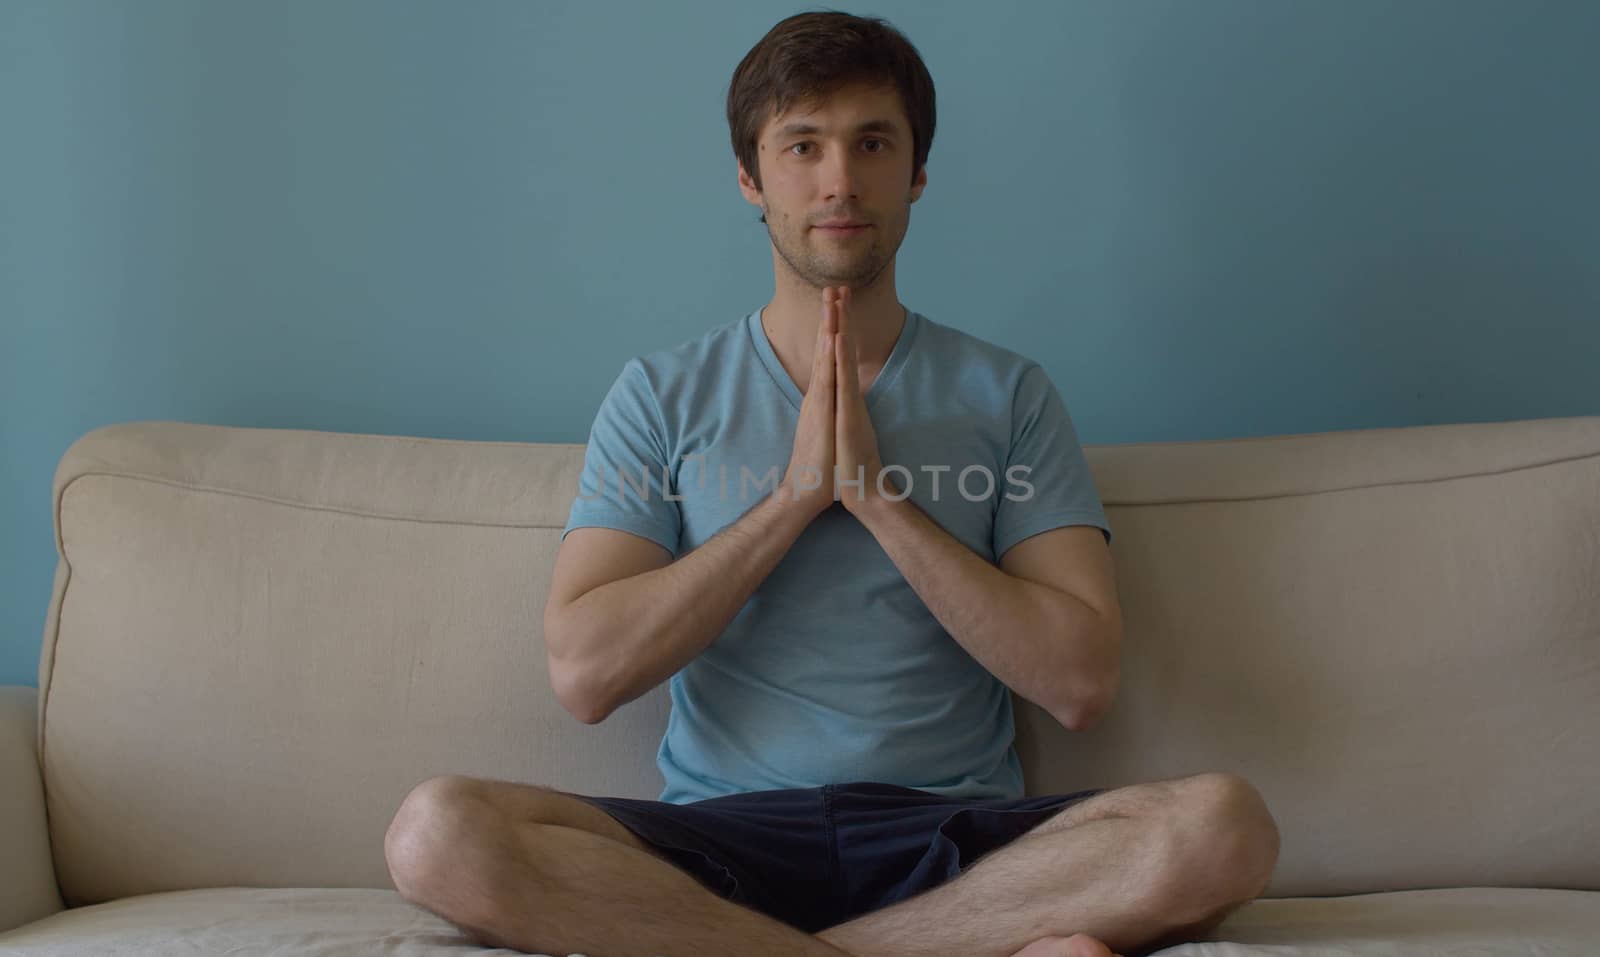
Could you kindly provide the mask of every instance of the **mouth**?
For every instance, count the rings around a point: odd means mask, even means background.
[[[847,235],[860,233],[865,231],[871,227],[866,224],[842,224],[840,225],[820,225],[813,228],[828,234]]]

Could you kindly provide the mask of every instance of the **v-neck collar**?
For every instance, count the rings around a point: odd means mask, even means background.
[[[775,383],[797,412],[800,408],[804,395],[778,358],[761,322],[762,309],[758,309],[747,317],[746,324],[752,346],[772,377]],[[879,395],[884,392],[906,362],[920,325],[920,318],[917,312],[907,309],[903,325],[889,356],[863,396],[869,409],[874,405]]]

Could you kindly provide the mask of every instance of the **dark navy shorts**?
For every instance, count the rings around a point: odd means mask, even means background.
[[[961,799],[891,784],[852,781],[813,788],[753,791],[680,804],[641,799],[571,795],[603,810],[717,895],[812,934],[926,891],[960,875],[980,857],[1014,840],[1065,807],[1102,793],[1105,789],[1013,799]]]

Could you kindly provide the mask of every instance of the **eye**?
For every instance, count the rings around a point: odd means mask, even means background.
[[[873,137],[865,140],[862,142],[877,144],[880,148],[869,151],[874,153],[881,152],[887,149],[888,143],[880,138]],[[811,146],[810,141],[802,141],[791,145],[788,149],[791,153],[796,149],[803,146]]]

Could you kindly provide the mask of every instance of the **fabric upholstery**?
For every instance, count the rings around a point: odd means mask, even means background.
[[[582,445],[458,441],[138,421],[95,429],[66,451],[54,481],[59,568],[41,658],[38,740],[55,871],[69,906],[200,887],[390,888],[381,836],[411,785],[445,772],[539,783],[581,793],[652,798],[662,785],[653,760],[667,714],[663,687],[590,727],[567,715],[550,692],[540,632],[544,592],[581,463]],[[1243,774],[1266,796],[1284,838],[1269,898],[1315,898],[1434,888],[1600,888],[1600,762],[1594,735],[1600,704],[1600,416],[1085,448],[1109,516],[1126,629],[1120,697],[1098,727],[1071,734],[1019,697],[1019,748],[1032,795],[1111,787],[1217,770]],[[1491,920],[1466,904],[1450,913]]]
[[[63,907],[54,878],[36,746],[36,719],[38,694],[34,688],[0,687],[0,932],[58,912]]]
[[[369,889],[261,889],[232,887],[154,894],[70,910],[0,936],[0,955],[7,957],[99,957],[106,954],[136,954],[140,957],[241,954],[253,957],[426,957],[519,955],[519,950],[481,948],[443,919],[405,902],[395,892]],[[1600,894],[1586,891],[1467,888],[1325,898],[1258,900],[1236,912],[1224,925],[1200,940],[1158,950],[1160,957],[1590,957],[1600,936]]]

